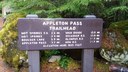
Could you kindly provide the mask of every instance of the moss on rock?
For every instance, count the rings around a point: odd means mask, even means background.
[[[119,64],[127,64],[128,62],[128,42],[125,38],[120,32],[119,29],[106,29],[104,32],[102,44],[102,48],[100,53],[103,58],[111,62],[115,62]]]
[[[1,54],[5,62],[9,64],[9,65],[14,67],[16,70],[17,71],[18,71],[20,67],[23,63],[23,59],[25,62],[27,59],[27,57],[24,51],[22,51],[18,50],[17,42],[18,38],[17,25],[18,18],[22,18],[25,17],[25,14],[21,13],[15,13],[8,15],[5,22],[4,21],[4,25],[1,31],[0,32],[0,40],[2,41],[3,45],[1,48],[2,48],[2,50]]]

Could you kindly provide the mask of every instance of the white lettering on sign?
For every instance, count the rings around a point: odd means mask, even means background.
[[[58,31],[54,32],[56,31],[52,32],[21,32],[21,37],[22,45],[33,45],[31,44],[35,45],[38,44],[43,46],[44,47],[70,47],[77,46],[78,47],[83,45],[79,42],[80,41],[84,40],[85,36],[82,31],[67,31],[62,34],[65,34],[63,41],[64,40],[63,44],[62,41],[61,32]],[[49,37],[51,38],[48,38],[49,40],[46,39],[48,36],[49,33],[51,35]],[[45,36],[47,37],[44,37]]]
[[[50,30],[76,30],[76,29],[75,25],[74,27],[65,26],[67,27],[60,27],[50,26],[50,28],[49,26]]]
[[[82,22],[80,21],[70,21],[70,25],[82,26]]]
[[[29,32],[29,34],[42,34],[42,32]],[[27,31],[27,33],[28,33],[28,32]]]
[[[41,24],[44,26],[49,26],[49,30],[69,30],[67,31],[72,30],[76,30],[77,28],[77,26],[82,26],[82,21],[68,21],[70,22],[66,21],[45,21]]]
[[[48,27],[46,28],[50,30],[44,31],[35,31],[31,32],[33,31],[27,32],[28,31],[24,32],[19,33],[21,34],[21,38],[20,36],[22,43],[21,41],[22,45],[41,45],[43,47],[75,47],[73,46],[79,47],[83,46],[82,44],[84,43],[81,43],[85,40],[86,34],[85,36],[84,31],[78,29],[78,28],[83,26],[83,25],[82,21],[44,21],[42,24],[42,25]],[[90,34],[90,43],[99,43],[100,41],[100,31],[91,31]]]
[[[68,25],[68,22],[66,21],[44,21],[42,25],[50,26],[49,25],[51,26],[56,25],[56,26],[61,25]]]
[[[47,26],[59,26],[62,25],[60,26],[66,25],[64,26],[71,25],[78,26],[82,26],[82,21],[69,21],[71,22],[65,21],[45,21],[41,24]]]
[[[90,38],[90,43],[99,43],[100,41],[100,31],[91,31]]]

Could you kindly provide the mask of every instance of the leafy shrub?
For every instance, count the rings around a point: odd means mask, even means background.
[[[103,17],[107,20],[105,21],[111,22],[115,22],[125,20],[127,20],[128,16],[128,7],[126,6],[119,6],[117,7],[112,7],[108,9],[105,10],[103,14]]]
[[[66,56],[62,56],[61,60],[59,62],[60,67],[65,68],[63,69],[67,69],[70,59],[71,61],[70,57]]]
[[[73,59],[71,58],[65,53],[61,51],[57,50],[44,50],[46,51],[41,51],[42,56],[44,57],[43,60],[46,59],[47,60],[48,59],[53,55],[60,55],[61,57],[61,58],[58,62],[60,67],[65,68],[63,69],[67,69],[69,64],[69,60],[70,61]],[[41,58],[42,58],[42,57],[41,56]]]

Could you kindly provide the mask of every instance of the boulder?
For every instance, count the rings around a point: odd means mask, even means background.
[[[62,58],[61,57],[60,55],[53,55],[49,58],[48,62],[53,62],[58,61]]]
[[[125,38],[120,32],[118,29],[106,29],[104,32],[102,42],[102,48],[100,52],[100,55],[105,59],[108,61],[113,62],[115,62],[119,64],[128,64],[128,42]]]

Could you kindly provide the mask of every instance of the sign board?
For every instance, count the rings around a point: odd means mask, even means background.
[[[90,19],[88,18],[22,18],[18,20],[18,35],[19,39],[18,44],[20,49],[23,50],[36,50],[53,49],[76,49],[99,48],[101,44],[102,30],[103,20],[99,18]]]

